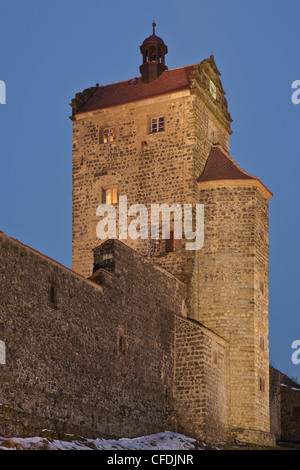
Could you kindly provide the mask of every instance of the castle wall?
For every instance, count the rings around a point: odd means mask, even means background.
[[[179,432],[186,432],[190,435],[208,441],[215,441],[228,439],[228,401],[227,376],[228,372],[227,363],[227,342],[209,330],[193,320],[176,317],[175,353],[174,392],[174,400],[177,417]]]
[[[273,367],[270,367],[270,403],[271,425],[271,430],[275,435],[277,440],[299,442],[300,430],[300,386],[295,381]]]
[[[31,249],[0,234],[0,299],[1,339],[6,345],[6,365],[1,365],[0,390],[0,404],[9,405],[14,411],[13,415],[5,412],[10,408],[1,406],[0,432],[6,432],[33,435],[39,433],[41,425],[62,434],[66,432],[94,436],[133,436],[163,430],[172,412],[168,399],[172,396],[174,340],[174,313],[181,314],[183,308],[184,286],[172,276],[155,267],[121,243],[115,245],[115,275],[105,274],[102,287],[83,278]],[[21,416],[25,419],[22,426],[15,420]]]
[[[281,385],[280,389],[281,399],[281,439],[284,441],[295,441],[299,442],[300,432],[300,390],[292,387]]]
[[[270,431],[277,439],[281,439],[281,388],[280,386],[282,378],[282,373],[270,366]]]

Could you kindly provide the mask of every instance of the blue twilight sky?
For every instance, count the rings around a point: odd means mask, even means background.
[[[299,143],[300,106],[293,105],[291,99],[291,83],[300,78],[300,1],[254,0],[250,1],[232,0],[203,1],[199,0],[117,0],[113,2],[97,0],[0,0],[0,79],[7,84],[7,104],[0,106],[0,230],[71,268],[71,186],[72,130],[70,102],[75,93],[95,84],[106,84],[138,76],[141,60],[139,45],[152,32],[151,24],[154,17],[157,24],[156,33],[164,39],[170,50],[165,62],[171,68],[197,63],[213,54],[220,71],[232,118],[231,154],[245,170],[259,177],[275,193],[270,205],[270,361],[276,367],[300,380],[300,367],[291,363],[291,342],[300,338],[300,327],[298,291],[300,255],[299,244],[299,176],[300,172]]]

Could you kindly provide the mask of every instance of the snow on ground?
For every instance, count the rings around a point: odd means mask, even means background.
[[[47,437],[15,438],[8,438],[0,437],[0,450],[194,450],[197,440],[177,433],[167,431],[151,435],[134,438],[122,438],[118,440],[90,439],[77,438],[72,441],[70,435],[70,441],[64,440],[58,440]]]

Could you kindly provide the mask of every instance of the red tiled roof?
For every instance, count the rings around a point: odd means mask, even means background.
[[[103,86],[97,87],[95,91],[83,106],[76,113],[81,113],[122,104],[172,92],[190,88],[190,77],[191,73],[195,67],[195,65],[191,65],[165,71],[157,78],[148,83],[142,82],[141,77]]]
[[[208,181],[220,180],[247,179],[257,179],[257,178],[241,169],[239,166],[221,146],[214,145],[211,149],[210,153],[203,171],[198,180],[199,182]]]
[[[259,178],[252,175],[243,170],[232,158],[229,154],[225,149],[219,145],[214,145],[211,149],[203,171],[199,178],[198,177],[198,182],[202,182],[226,180],[253,180],[259,183],[264,189],[267,193],[268,197],[272,197],[273,193],[261,182]]]

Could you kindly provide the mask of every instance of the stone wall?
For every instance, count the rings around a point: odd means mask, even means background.
[[[66,432],[103,436],[131,436],[154,432],[164,429],[173,412],[171,401],[173,381],[174,313],[181,315],[184,306],[185,288],[177,279],[156,267],[120,242],[116,242],[114,253],[115,268],[113,275],[107,273],[103,277],[101,286],[78,275],[46,257],[1,234],[0,239],[0,299],[1,339],[6,343],[6,365],[1,365],[0,403],[10,407],[1,409],[0,432],[35,434],[39,432],[42,425],[62,434]],[[10,417],[20,415],[23,419],[18,423]],[[7,413],[11,408],[15,412]]]
[[[270,366],[270,403],[271,425],[271,429],[278,440],[300,442],[300,384],[274,368]]]
[[[290,387],[286,385],[281,385],[281,391],[280,389],[281,399],[281,439],[284,441],[293,441],[300,442],[300,387],[298,383],[297,386],[298,388],[294,387]]]
[[[178,423],[178,430],[207,441],[225,440],[228,436],[228,418],[227,359],[227,342],[194,320],[177,317],[176,322],[175,352],[174,389],[174,400]]]
[[[280,386],[282,378],[282,373],[270,366],[270,430],[277,440],[281,438],[281,388]]]

